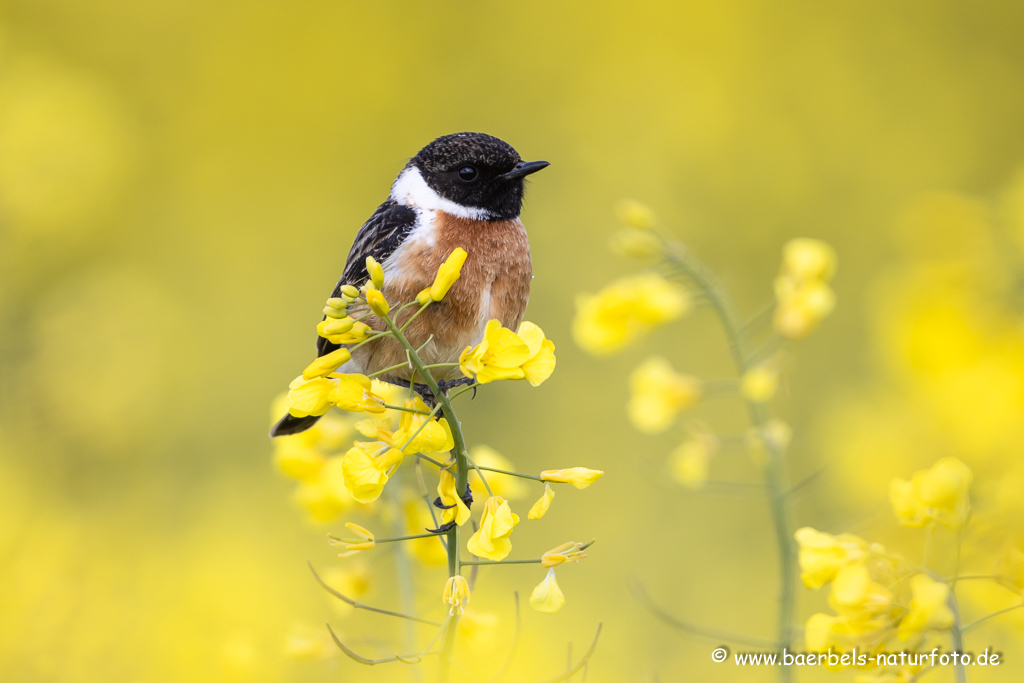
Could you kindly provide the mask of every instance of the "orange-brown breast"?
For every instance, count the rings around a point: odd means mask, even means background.
[[[496,317],[505,327],[515,330],[522,320],[528,302],[532,273],[532,264],[527,234],[520,220],[484,221],[462,218],[436,210],[431,224],[427,215],[421,219],[426,225],[415,230],[384,264],[386,277],[383,292],[393,309],[414,299],[419,292],[432,284],[439,267],[455,248],[462,247],[468,254],[460,276],[443,301],[431,304],[412,324],[407,332],[408,339],[417,347],[431,339],[421,354],[427,363],[456,362],[463,349],[481,342],[486,322]],[[396,341],[386,339],[366,345],[355,352],[355,360],[366,374],[405,362],[405,353]],[[462,376],[457,367],[436,373],[438,379],[452,379]],[[412,372],[403,367],[387,376],[408,379]],[[414,306],[400,316],[397,323],[402,324],[418,307]],[[374,317],[371,327],[383,330],[384,324]]]

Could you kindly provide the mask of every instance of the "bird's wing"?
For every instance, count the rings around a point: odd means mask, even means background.
[[[407,237],[416,223],[417,215],[414,209],[389,199],[384,202],[364,224],[358,233],[347,258],[344,271],[331,296],[335,297],[340,296],[341,287],[346,284],[361,286],[369,277],[366,267],[366,256],[373,256],[378,262],[383,263]],[[317,336],[317,356],[322,356],[339,348],[339,345],[330,343],[327,339]]]

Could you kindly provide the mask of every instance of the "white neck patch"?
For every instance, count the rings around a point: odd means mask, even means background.
[[[457,217],[480,220],[485,220],[491,218],[491,213],[483,208],[463,206],[441,196],[428,185],[417,168],[410,166],[397,177],[392,187],[391,198],[399,204],[425,210],[439,210]]]

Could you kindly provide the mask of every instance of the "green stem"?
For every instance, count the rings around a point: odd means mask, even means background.
[[[540,476],[527,474],[504,470],[497,468],[477,465],[476,467],[481,470],[489,471],[522,478],[530,479],[543,482],[544,481]]]
[[[376,544],[392,542],[397,542],[433,537],[437,535],[436,533],[423,533],[421,534],[417,534],[392,537],[380,539],[374,539]]]
[[[777,629],[777,649],[788,648],[793,641],[793,623],[795,607],[795,558],[788,507],[786,503],[787,489],[784,467],[784,452],[770,440],[765,440],[765,447],[769,457],[764,472],[765,484],[768,489],[772,516],[778,550],[780,590],[778,600]],[[746,337],[743,333],[744,326],[733,301],[712,271],[689,253],[679,253],[672,244],[662,238],[667,257],[705,294],[720,320],[728,339],[730,350],[740,377],[751,368],[751,353],[747,348]],[[766,405],[747,401],[748,414],[752,425],[762,432],[771,416]],[[791,667],[780,667],[779,674],[783,682],[792,680]]]
[[[462,560],[461,565],[501,565],[524,564],[538,564],[543,562],[542,558],[535,558],[531,559],[505,560],[498,561],[490,560]]]
[[[384,408],[395,410],[423,415],[432,415],[435,413],[428,411],[424,411],[416,409],[407,408],[399,406],[384,404]]]
[[[449,398],[445,393],[441,391],[437,382],[426,368],[415,349],[390,317],[384,316],[383,319],[393,335],[405,349],[414,368],[422,377],[441,407],[453,435],[456,472],[456,491],[461,492],[465,491],[468,481],[467,449],[462,429]],[[446,683],[449,677],[451,657],[458,620],[458,616],[454,616],[449,623],[444,638],[439,669],[439,681]],[[455,525],[447,534],[448,572],[450,578],[460,574],[459,549],[460,545],[459,526]],[[428,306],[424,305],[420,312]]]

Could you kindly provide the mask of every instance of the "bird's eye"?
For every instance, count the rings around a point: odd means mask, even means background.
[[[474,167],[470,166],[462,166],[458,172],[460,179],[466,182],[470,182],[474,180],[477,176],[478,172]]]

